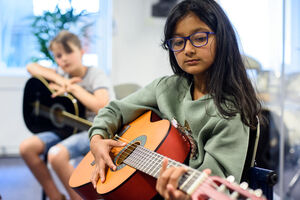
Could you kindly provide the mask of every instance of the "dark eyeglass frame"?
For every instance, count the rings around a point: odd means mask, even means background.
[[[174,37],[168,40],[167,41],[167,45],[170,50],[174,52],[178,52],[184,50],[186,45],[186,41],[189,40],[194,47],[201,47],[207,45],[208,41],[208,38],[209,34],[216,34],[213,32],[198,32],[194,33],[186,37]],[[205,44],[201,45],[195,45],[191,39],[191,37],[199,33],[205,33],[206,35],[206,40]],[[182,49],[179,50],[175,50],[172,48],[171,41],[177,38],[181,38],[184,39],[184,44],[182,48]]]

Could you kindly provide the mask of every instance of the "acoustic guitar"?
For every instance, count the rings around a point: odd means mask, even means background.
[[[37,77],[32,77],[26,82],[24,90],[23,101],[23,118],[26,125],[29,130],[34,134],[46,131],[50,131],[54,132],[63,139],[68,137],[71,135],[84,130],[88,130],[92,124],[89,120],[84,119],[85,113],[85,107],[75,98],[70,94],[66,94],[62,95],[52,98],[51,95],[55,92],[50,88],[47,80],[41,77],[35,76]]]
[[[189,170],[181,178],[179,182],[179,188],[183,191],[191,195],[193,199],[215,199],[220,200],[241,199],[264,200],[261,190],[254,191],[248,190],[245,182],[241,186],[231,181],[214,176],[208,176],[207,174],[191,168],[183,164],[189,157],[190,145],[186,136],[181,133],[167,120],[161,120],[153,111],[148,111],[126,126],[122,130],[115,139],[128,143],[125,147],[118,147],[112,149],[113,160],[117,167],[116,171],[107,170],[105,183],[98,181],[96,189],[94,189],[90,179],[95,166],[94,156],[90,152],[84,157],[70,177],[69,184],[83,199],[103,199],[108,200],[131,199],[131,200],[152,199],[156,197],[157,193],[155,187],[156,179],[159,175],[161,164],[164,158],[168,158],[168,167],[173,166],[185,166]]]

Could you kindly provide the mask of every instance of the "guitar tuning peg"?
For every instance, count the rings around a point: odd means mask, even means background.
[[[217,190],[220,192],[225,192],[226,188],[227,187],[223,184],[221,184],[218,188]]]
[[[254,191],[254,195],[258,196],[256,197],[261,197],[263,195],[263,191],[261,189],[257,189],[255,190]]]
[[[239,195],[240,194],[236,191],[234,192],[230,195],[230,199],[235,200],[237,200]]]
[[[249,193],[254,194],[254,190],[249,188],[248,191]]]
[[[246,182],[242,182],[240,185],[241,188],[245,190],[248,188],[248,183]]]
[[[233,183],[235,180],[234,176],[231,175],[227,177],[226,180],[230,182],[231,183]]]

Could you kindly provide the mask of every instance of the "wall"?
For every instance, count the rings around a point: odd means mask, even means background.
[[[168,60],[168,56],[166,51],[162,49],[161,44],[163,33],[165,18],[157,18],[151,17],[151,8],[153,4],[157,2],[157,0],[149,0],[145,1],[137,0],[113,0],[113,36],[112,43],[113,41],[112,56],[112,79],[115,84],[127,82],[134,82],[144,86],[155,78],[171,73],[171,69]]]
[[[18,154],[18,146],[22,140],[31,135],[31,134],[27,129],[24,123],[22,114],[22,110],[23,88],[25,83],[28,77],[6,77],[4,76],[0,78],[0,96],[1,100],[0,109],[0,127],[1,125],[0,134],[0,155],[5,155]]]

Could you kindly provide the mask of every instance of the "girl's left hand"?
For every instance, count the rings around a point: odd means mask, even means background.
[[[162,164],[162,168],[159,175],[156,186],[156,190],[158,191],[161,196],[168,200],[189,200],[191,199],[190,195],[187,194],[182,191],[177,189],[178,185],[179,178],[188,170],[182,167],[179,168],[171,167],[167,169],[168,161],[167,159],[164,159]]]

